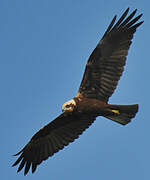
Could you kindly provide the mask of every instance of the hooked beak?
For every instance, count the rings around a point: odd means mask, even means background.
[[[67,109],[65,107],[62,107],[62,112],[63,112]]]

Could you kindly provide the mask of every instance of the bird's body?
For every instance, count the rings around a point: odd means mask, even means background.
[[[62,149],[66,146],[71,142],[78,138],[83,132],[86,129],[93,123],[98,116],[103,116],[114,121],[123,125],[128,124],[135,116],[138,110],[138,104],[130,105],[116,105],[108,104],[109,97],[111,96],[116,88],[125,66],[127,53],[132,42],[133,36],[136,30],[143,22],[143,21],[136,23],[141,18],[142,14],[134,18],[133,18],[137,10],[133,11],[127,18],[129,7],[123,14],[115,25],[116,16],[113,18],[104,35],[88,59],[82,81],[77,94],[73,99],[63,104],[62,108],[63,112],[58,117],[48,124],[42,128],[34,135],[26,146],[18,153],[15,155],[20,155],[16,162],[12,165],[14,166],[20,163],[18,170],[18,173],[24,166],[25,168],[24,173],[26,176],[32,164],[32,174],[36,169],[37,167],[42,161],[47,159],[55,153]]]
[[[74,99],[70,100],[63,105],[64,106],[64,105],[68,107],[68,109],[65,109],[65,112],[76,114],[80,114],[93,115],[94,117],[103,116],[115,121],[120,124],[125,125],[130,122],[131,118],[133,118],[137,112],[138,110],[138,104],[130,105],[115,105],[109,104],[105,102],[101,101],[97,99],[92,98],[80,97],[75,97]],[[62,107],[63,110],[65,108],[63,107]]]
[[[76,106],[75,111],[85,113],[91,113],[95,114],[94,113],[98,115],[102,115],[101,116],[107,111],[109,105],[106,103],[93,98],[79,98],[75,97],[74,100],[76,102]]]

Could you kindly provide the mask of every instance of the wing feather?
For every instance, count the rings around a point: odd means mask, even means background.
[[[52,156],[54,153],[54,151],[51,139],[49,137],[47,138],[48,144],[49,156]]]
[[[29,162],[28,160],[26,163],[24,174],[25,176],[27,174],[30,168],[31,164],[30,160]]]
[[[138,27],[144,22],[142,21],[138,23],[136,22],[141,18],[142,14],[134,18],[135,15],[138,9],[134,10],[127,18],[128,11],[129,13],[129,7],[123,14],[117,22],[115,25],[116,16],[114,17],[103,36],[101,40],[88,59],[84,74],[79,90],[76,97],[80,97],[94,98],[98,99],[102,101],[108,102],[109,97],[112,95],[124,70],[124,67],[126,63],[126,56],[128,55],[128,51],[132,42],[132,39],[135,32],[137,28]]]
[[[15,166],[20,163],[18,170],[18,172],[22,170],[24,166],[25,167],[24,174],[25,176],[27,174],[31,166],[32,166],[32,172],[35,172],[37,165],[39,165],[42,161],[47,159],[55,153],[62,149],[70,143],[72,142],[79,137],[79,135],[83,133],[83,131],[87,128],[92,124],[96,117],[92,115],[87,115],[80,113],[63,113],[57,118],[53,121],[41,129],[34,135],[26,146],[18,153],[15,155],[20,155],[19,157],[13,165],[14,166]]]
[[[24,166],[26,162],[26,160],[24,159],[22,159],[21,163],[17,171],[17,172],[21,171]]]
[[[34,163],[32,163],[32,173],[34,173],[37,167],[38,166]]]

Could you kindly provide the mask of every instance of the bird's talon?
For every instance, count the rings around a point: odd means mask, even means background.
[[[112,112],[118,115],[120,114],[119,111],[120,110],[111,110]]]

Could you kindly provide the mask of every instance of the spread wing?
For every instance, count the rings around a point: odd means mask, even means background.
[[[19,163],[18,173],[24,167],[25,167],[24,174],[25,176],[27,174],[32,164],[32,173],[36,171],[37,165],[39,165],[42,161],[47,159],[55,153],[62,149],[66,146],[71,142],[78,138],[81,133],[93,123],[96,118],[95,116],[82,114],[83,113],[70,113],[64,112],[66,113],[63,113],[49,124],[45,126],[41,129],[33,136],[29,142],[20,152],[15,155],[20,155],[16,162],[12,165],[15,166]]]
[[[137,10],[133,11],[127,18],[127,16],[129,9],[129,7],[123,14],[116,24],[115,25],[116,15],[113,19],[110,24],[101,40],[90,56],[87,62],[84,74],[77,96],[78,97],[82,96],[90,98],[94,98],[107,102],[109,98],[113,93],[116,88],[116,87],[124,69],[124,66],[126,62],[126,57],[128,53],[128,51],[132,41],[133,35],[138,27],[144,22],[142,21],[137,23],[137,21],[141,18],[142,14],[134,18],[133,18]]]

